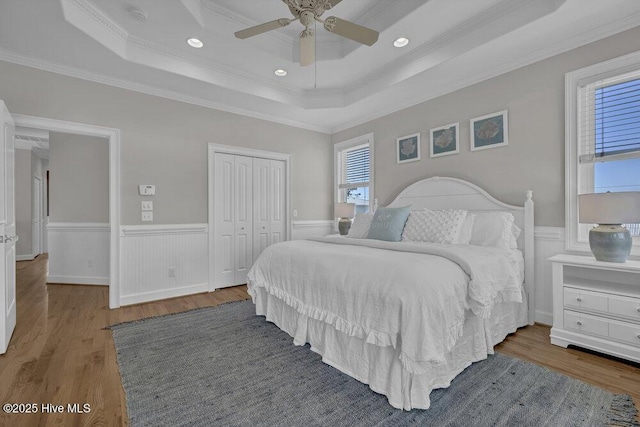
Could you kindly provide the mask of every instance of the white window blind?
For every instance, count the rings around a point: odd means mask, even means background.
[[[581,164],[635,158],[640,157],[640,72],[635,72],[578,86],[578,103],[579,125],[578,132],[579,160]]]
[[[343,189],[362,187],[368,187],[370,178],[370,155],[369,144],[358,146],[341,151],[338,156],[338,188]]]

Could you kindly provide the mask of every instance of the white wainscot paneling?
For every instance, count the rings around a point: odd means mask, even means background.
[[[47,227],[49,256],[49,270],[47,281],[53,283],[99,285],[109,285],[110,228],[108,223],[49,223]]]
[[[335,222],[331,220],[309,220],[307,221],[293,221],[292,226],[292,240],[307,239],[305,238],[324,236],[331,234],[337,231]]]
[[[553,325],[553,294],[551,264],[548,260],[551,256],[565,252],[565,231],[564,227],[556,227],[536,226],[534,231],[535,245],[535,274],[536,300],[535,304],[536,310],[534,321],[548,325]]]
[[[208,291],[208,224],[183,224],[181,225],[141,225],[121,227],[121,260],[120,301],[121,305],[127,305]]]

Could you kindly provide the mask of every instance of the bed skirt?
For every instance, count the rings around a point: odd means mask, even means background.
[[[489,319],[483,319],[470,313],[464,324],[463,335],[446,358],[446,363],[432,368],[424,374],[413,374],[403,369],[398,348],[378,346],[366,343],[363,339],[346,335],[328,324],[308,317],[299,313],[281,300],[259,288],[254,288],[255,294],[253,298],[256,308],[256,314],[261,315],[294,338],[295,343],[300,344],[309,343],[313,351],[321,355],[324,362],[361,382],[369,385],[372,390],[386,396],[390,405],[395,408],[407,410],[416,409],[428,409],[430,405],[429,395],[433,389],[449,387],[450,383],[457,375],[474,362],[486,359],[488,354],[493,354],[493,347],[518,328],[527,325],[526,295],[523,290],[523,303],[503,303],[495,306]]]

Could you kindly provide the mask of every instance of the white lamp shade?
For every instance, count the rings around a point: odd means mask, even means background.
[[[335,208],[335,216],[341,218],[353,218],[355,215],[355,203],[336,203]]]
[[[579,222],[591,224],[616,224],[635,223],[640,222],[640,192],[609,192],[607,193],[599,193],[579,195]]]

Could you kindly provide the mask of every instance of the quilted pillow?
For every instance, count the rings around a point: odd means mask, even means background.
[[[409,217],[402,236],[402,241],[420,241],[436,243],[453,243],[457,241],[459,235],[464,221],[467,214],[467,210],[456,210],[452,209],[446,210],[433,210],[425,209],[423,210],[413,211]]]
[[[358,213],[355,217],[350,229],[346,237],[351,238],[355,238],[362,239],[367,238],[372,221],[374,215],[370,213]]]
[[[407,206],[399,208],[378,208],[375,213],[372,220],[367,237],[370,239],[374,239],[388,241],[401,241],[403,229],[410,213],[410,206]]]
[[[473,245],[488,246],[507,249],[512,248],[515,240],[513,232],[514,218],[512,214],[508,212],[498,212],[489,211],[485,212],[476,212],[471,239],[469,243]]]
[[[458,239],[454,243],[458,244],[469,245],[472,235],[473,227],[475,220],[475,213],[468,212],[463,222]]]

